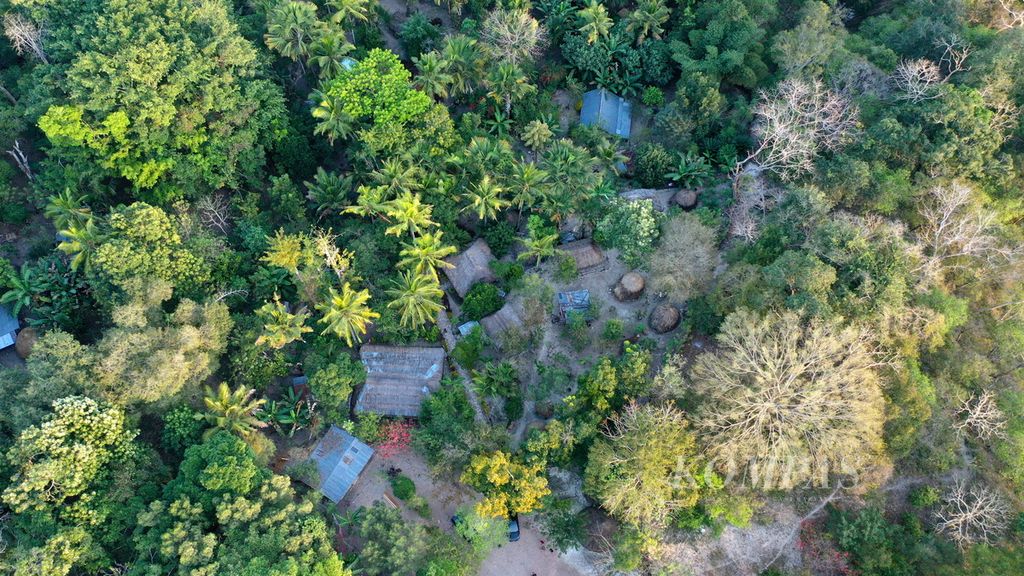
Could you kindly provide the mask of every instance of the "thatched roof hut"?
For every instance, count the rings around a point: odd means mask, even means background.
[[[506,303],[502,308],[493,314],[482,319],[480,322],[488,336],[495,345],[500,348],[504,336],[510,332],[523,330],[523,321],[511,303]]]
[[[373,345],[364,345],[360,350],[360,357],[367,370],[366,380],[357,398],[355,410],[359,412],[375,412],[383,415],[413,417],[418,416],[423,398],[438,389],[444,370],[445,350],[440,347],[400,347]]]
[[[570,242],[561,246],[561,249],[566,251],[575,259],[578,270],[581,274],[601,268],[607,263],[607,256],[589,239]]]
[[[445,260],[455,267],[443,269],[460,298],[464,297],[471,287],[477,282],[494,282],[496,278],[490,268],[490,262],[495,259],[484,239],[477,239],[463,252]]]

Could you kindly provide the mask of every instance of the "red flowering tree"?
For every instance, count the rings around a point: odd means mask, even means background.
[[[409,421],[395,420],[386,423],[381,426],[380,436],[382,439],[376,448],[379,455],[385,458],[389,458],[404,453],[409,449],[411,442],[411,433],[413,426]]]

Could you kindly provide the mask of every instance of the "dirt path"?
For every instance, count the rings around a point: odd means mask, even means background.
[[[448,315],[447,309],[443,309],[438,316],[438,325],[443,337],[444,343],[449,355],[451,362],[462,381],[470,403],[474,410],[478,422],[486,422],[485,416],[468,372],[452,358],[451,353],[454,349],[456,344],[456,340],[453,327]]]

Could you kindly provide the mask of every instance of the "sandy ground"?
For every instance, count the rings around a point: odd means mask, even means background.
[[[363,506],[370,506],[376,501],[383,501],[384,492],[391,493],[386,471],[392,466],[397,467],[416,484],[417,493],[428,500],[432,517],[427,521],[400,503],[400,508],[405,518],[411,522],[420,522],[438,527],[446,531],[452,531],[450,520],[460,505],[474,502],[479,498],[473,491],[461,485],[434,477],[423,459],[411,451],[388,459],[375,456],[353,487],[339,505],[339,509],[343,512]],[[518,542],[506,544],[495,550],[483,565],[480,572],[482,576],[591,576],[577,570],[560,558],[557,552],[549,550],[542,542],[543,537],[532,518],[522,517],[521,522],[521,538]]]

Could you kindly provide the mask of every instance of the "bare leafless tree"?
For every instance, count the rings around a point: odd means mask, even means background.
[[[25,175],[28,180],[33,180],[34,176],[25,153],[21,148],[20,140],[15,140],[13,146],[7,153],[9,155],[14,159],[18,167]]]
[[[935,45],[944,50],[939,62],[940,67],[945,68],[945,74],[944,81],[947,81],[956,73],[969,71],[971,69],[966,64],[967,59],[973,51],[973,47],[965,40],[956,33],[950,36],[936,40]]]
[[[995,395],[988,390],[978,395],[973,396],[964,400],[957,411],[958,418],[954,426],[961,435],[971,434],[982,440],[987,440],[994,437],[1000,437],[1004,435],[1007,422],[1006,415],[998,406],[995,400]]]
[[[905,60],[898,64],[891,77],[896,90],[896,98],[918,103],[922,101],[939,97],[938,87],[943,81],[942,75],[938,65],[926,59]]]
[[[848,98],[828,89],[818,80],[805,80],[792,78],[784,81],[774,90],[762,92],[754,111],[755,119],[753,130],[758,146],[745,158],[736,164],[735,173],[739,173],[748,162],[753,162],[785,179],[791,179],[812,170],[814,160],[821,150],[837,150],[847,141],[856,128],[858,111]]]
[[[45,63],[49,63],[43,47],[44,30],[24,16],[16,12],[8,12],[3,18],[4,33],[11,42],[17,54],[23,56],[27,54],[32,56]]]
[[[705,398],[696,419],[713,458],[726,473],[746,473],[751,484],[762,489],[790,489],[802,483],[824,486],[832,475],[860,474],[881,460],[884,403],[876,371],[878,364],[869,336],[861,330],[828,322],[816,322],[808,327],[796,313],[773,314],[763,317],[742,309],[727,317],[718,338],[718,349],[696,357],[689,377],[694,391]]]
[[[196,204],[195,209],[200,221],[206,228],[217,230],[223,234],[227,234],[231,227],[231,223],[230,206],[225,197],[221,195],[211,195],[202,197]]]
[[[967,486],[965,482],[959,480],[945,496],[941,507],[937,514],[937,530],[944,534],[960,547],[965,548],[973,544],[991,542],[1000,536],[1007,528],[1011,518],[1012,508],[1006,499],[996,492],[981,485]]]
[[[491,12],[483,23],[481,31],[481,40],[486,51],[495,59],[515,65],[519,65],[538,56],[544,48],[547,38],[546,29],[525,9],[498,9]]]
[[[1024,3],[1017,0],[997,0],[1000,7],[1000,17],[994,25],[1001,30],[1006,30],[1014,28],[1024,28]]]
[[[925,195],[920,207],[920,213],[924,222],[919,231],[919,237],[925,248],[925,258],[918,271],[934,279],[944,270],[964,269],[978,264],[999,265],[1010,263],[1018,256],[1020,248],[1002,239],[998,234],[998,219],[995,213],[979,205],[970,187],[958,182],[934,186]]]

